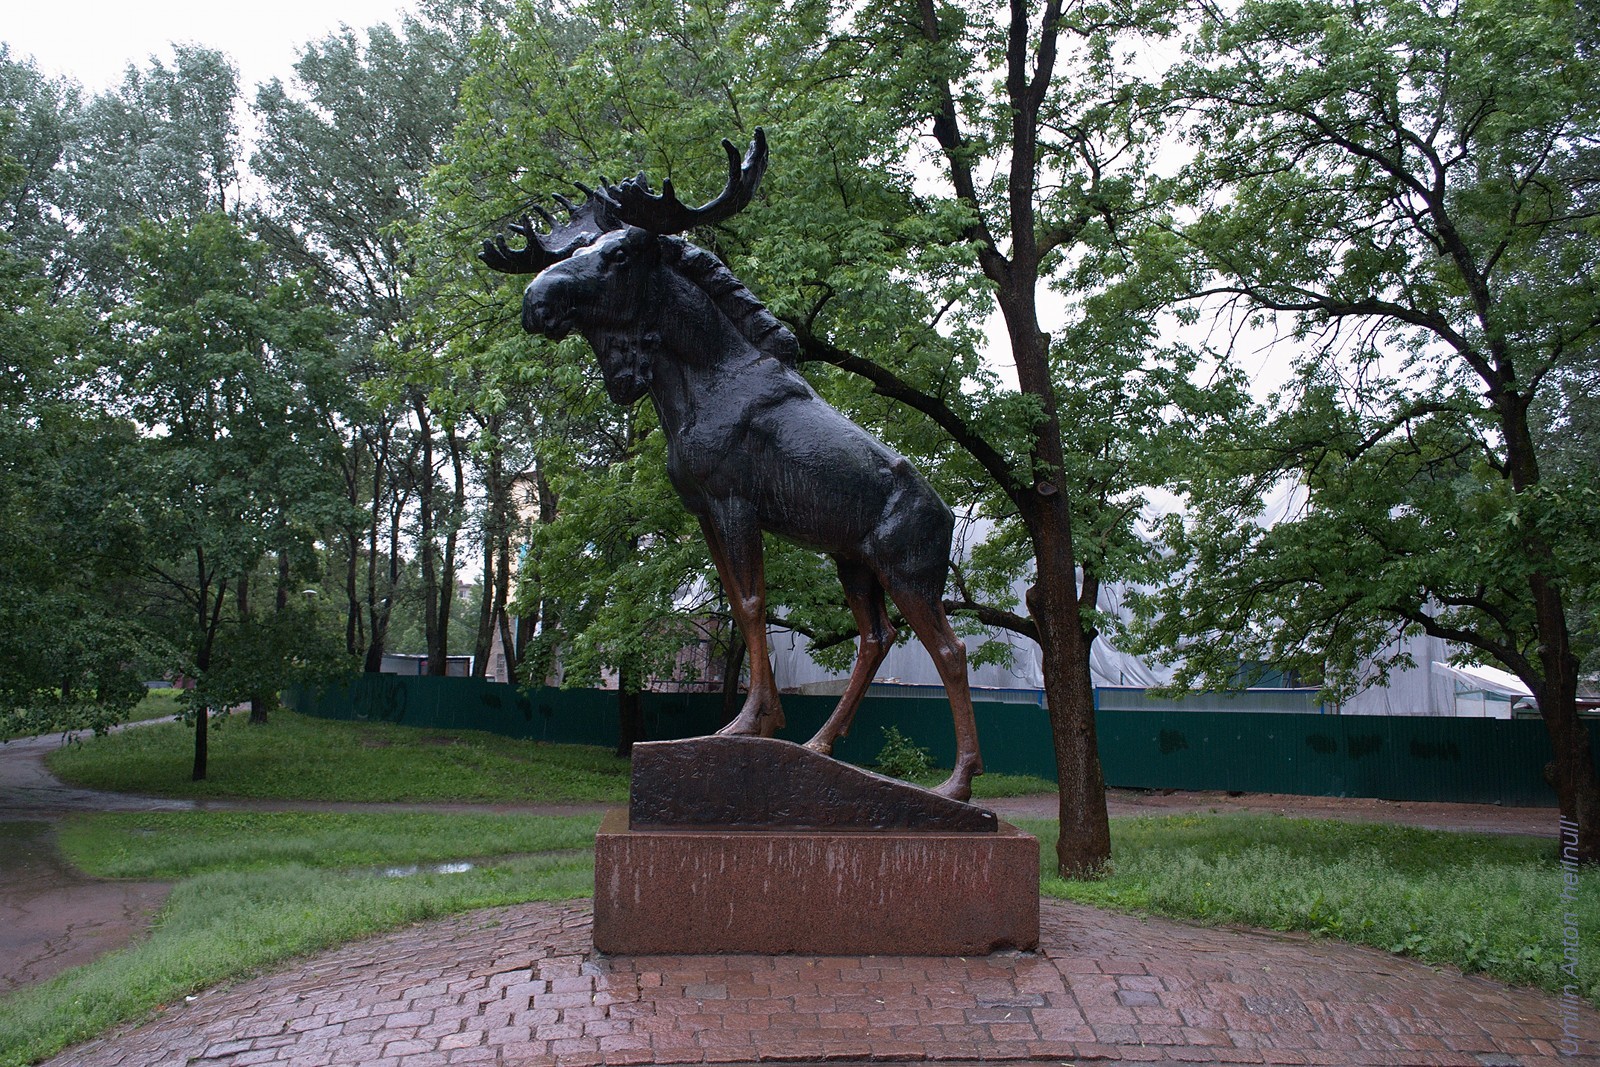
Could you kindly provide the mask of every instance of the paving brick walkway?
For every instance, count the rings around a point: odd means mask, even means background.
[[[1090,1062],[1516,1066],[1600,1063],[1600,1012],[1581,1010],[1582,1056],[1559,1056],[1562,1033],[1557,998],[1343,944],[1241,930],[1211,929],[1045,902],[1040,952],[975,958],[742,956],[596,958],[590,947],[590,910],[583,904],[530,905],[479,912],[342,947],[280,973],[209,993],[145,1025],[69,1051],[51,1063],[60,1067],[245,1067],[251,1065],[406,1067],[463,1064],[533,1067],[793,1061],[1039,1060],[1061,1065]]]

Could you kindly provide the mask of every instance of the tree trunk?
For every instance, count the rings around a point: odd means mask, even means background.
[[[620,675],[618,692],[619,738],[615,755],[625,758],[630,757],[633,743],[645,740],[642,698],[631,671],[623,670]]]
[[[198,627],[195,663],[198,680],[203,681],[209,670],[216,633],[226,599],[227,585],[225,580],[218,582],[214,598],[210,593],[213,572],[209,570],[203,550],[197,548],[197,595]],[[197,703],[194,754],[191,777],[193,781],[205,781],[208,771],[208,708],[203,700]]]
[[[1591,736],[1577,709],[1578,662],[1570,647],[1570,637],[1560,596],[1549,580],[1538,574],[1529,578],[1534,601],[1536,624],[1540,640],[1540,663],[1543,670],[1542,685],[1532,687],[1552,745],[1553,757],[1549,777],[1562,815],[1577,825],[1577,861],[1582,864],[1600,864],[1600,775],[1597,775]]]
[[[480,607],[474,649],[472,676],[481,679],[487,677],[488,663],[495,631],[495,620],[493,598],[489,591],[495,588],[495,543],[486,537],[484,548],[484,565],[482,579],[483,594],[480,598]]]
[[[498,624],[503,613],[496,559],[507,523],[508,489],[503,473],[503,452],[497,446],[488,458],[484,479],[486,495],[483,547],[484,557],[479,616],[474,647],[473,677],[483,678],[487,675],[489,658]],[[509,566],[509,557],[501,554],[498,569],[503,570]],[[509,665],[512,651],[502,639],[502,649]]]
[[[263,725],[268,722],[269,699],[252,691],[248,701],[249,712],[247,723],[254,725]],[[250,583],[248,575],[240,575],[236,590],[237,613],[242,624],[248,622],[252,614],[249,599],[249,589]]]
[[[1526,553],[1536,565],[1527,578],[1533,607],[1542,685],[1531,684],[1552,744],[1554,758],[1551,777],[1562,815],[1577,824],[1577,860],[1584,864],[1600,864],[1600,782],[1589,732],[1577,711],[1578,660],[1573,652],[1562,590],[1553,576],[1560,573],[1554,552],[1534,521],[1523,526]],[[1505,387],[1494,394],[1506,444],[1508,473],[1514,490],[1520,495],[1533,493],[1541,482],[1538,454],[1527,419],[1527,400]]]
[[[435,638],[428,643],[428,668],[431,675],[442,677],[448,674],[448,637],[452,614],[457,596],[457,556],[460,516],[465,506],[466,490],[462,443],[453,428],[446,427],[446,438],[453,474],[453,487],[449,513],[444,517],[443,526],[446,531],[439,575],[439,599],[436,609],[438,614],[434,630]]]
[[[208,708],[201,702],[196,709],[196,718],[194,754],[191,777],[193,781],[203,781],[207,778],[208,750]]]
[[[364,655],[364,632],[362,608],[359,595],[359,573],[360,529],[351,522],[345,527],[344,538],[346,553],[344,587],[347,599],[346,616],[346,652],[353,657]],[[366,436],[363,432],[350,444],[347,463],[344,468],[348,502],[353,512],[360,504],[361,449],[365,447]],[[372,529],[376,531],[377,517],[376,504],[372,516]]]
[[[1066,509],[1045,504],[1041,527],[1034,533],[1037,579],[1026,595],[1029,612],[1039,630],[1044,685],[1058,774],[1060,832],[1056,851],[1059,875],[1070,878],[1091,878],[1103,875],[1111,851],[1103,772],[1099,761],[1089,640],[1083,629],[1071,549],[1053,523],[1067,518],[1047,513]]]
[[[439,551],[436,539],[438,515],[435,508],[434,443],[425,397],[419,392],[413,394],[413,409],[418,419],[421,461],[416,484],[418,493],[419,541],[421,552],[421,573],[423,584],[423,617],[426,648],[426,674],[444,676],[446,669],[442,635],[439,631],[441,588],[439,569]],[[448,612],[448,591],[442,595]]]
[[[364,656],[365,630],[358,586],[359,570],[359,534],[352,530],[345,536],[347,556],[345,579],[345,590],[347,599],[346,638],[347,653],[353,657]]]
[[[1017,248],[1016,259],[1030,268],[1021,272],[1028,284],[1002,286],[996,294],[1009,334],[1021,390],[1039,400],[1043,417],[1036,427],[1032,451],[1033,487],[1013,494],[1029,530],[1035,558],[1035,581],[1027,595],[1028,610],[1038,629],[1044,682],[1059,782],[1058,873],[1065,878],[1090,878],[1102,876],[1110,859],[1110,838],[1103,772],[1099,761],[1090,658],[1093,636],[1085,631],[1077,582],[1077,564],[1069,496],[1061,482],[1065,468],[1061,426],[1049,361],[1050,337],[1040,329],[1032,280],[1037,274],[1028,233],[1028,249]]]
[[[502,528],[498,546],[500,561],[494,587],[494,601],[491,613],[499,631],[502,651],[505,658],[507,681],[512,684],[517,684],[520,653],[513,638],[509,621],[509,600],[510,574],[513,558],[508,529]]]
[[[367,600],[370,635],[364,666],[366,673],[380,673],[387,640],[387,632],[400,573],[400,546],[404,496],[408,494],[392,475],[387,479],[388,493],[384,493],[385,475],[390,463],[390,436],[386,433],[380,441],[373,473],[372,520],[368,533]],[[384,595],[380,597],[378,540],[385,502],[388,506],[388,572]],[[416,450],[414,446],[413,455],[405,461],[409,467]]]

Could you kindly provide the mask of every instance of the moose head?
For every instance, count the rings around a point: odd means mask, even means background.
[[[609,394],[616,403],[633,403],[650,388],[656,333],[650,325],[665,309],[650,281],[661,256],[661,239],[728,219],[749,204],[764,174],[769,156],[764,130],[758,127],[742,161],[732,141],[721,142],[728,158],[728,178],[723,192],[698,209],[680,202],[670,179],[664,180],[661,194],[654,194],[644,173],[615,185],[604,179],[596,190],[574,182],[586,196],[580,205],[558,195],[555,199],[568,215],[564,223],[539,207],[532,208],[549,228],[542,234],[528,214],[507,229],[524,240],[523,248],[512,248],[504,235],[485,241],[479,258],[491,268],[505,273],[538,275],[525,290],[521,322],[528,333],[560,340],[575,330],[585,335],[599,358]]]

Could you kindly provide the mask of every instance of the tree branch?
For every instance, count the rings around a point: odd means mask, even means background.
[[[942,400],[920,389],[881,365],[836,347],[819,338],[803,323],[791,319],[786,321],[795,334],[805,359],[832,364],[872,382],[875,393],[901,402],[927,416],[949,434],[954,441],[971,455],[1016,503],[1021,495],[1008,459],[968,424],[965,419]]]
[[[969,616],[986,625],[1011,631],[1036,642],[1040,641],[1038,629],[1035,623],[1030,619],[993,606],[979,603],[964,598],[957,600],[944,600],[943,605],[947,613]]]
[[[964,229],[964,237],[978,245],[979,260],[986,276],[998,282],[1010,278],[1010,264],[1001,252],[994,236],[984,221],[976,183],[967,153],[966,140],[960,129],[959,115],[949,78],[941,74],[936,79],[939,103],[933,119],[933,135],[946,156],[956,194],[971,210],[973,220]],[[937,48],[944,44],[933,0],[918,0],[921,34],[928,44]]]

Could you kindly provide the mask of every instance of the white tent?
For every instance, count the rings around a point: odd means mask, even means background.
[[[1010,665],[988,664],[971,668],[969,675],[970,683],[977,688],[1043,690],[1041,655],[1036,643],[1012,632],[999,630],[984,636],[969,636],[965,640],[970,653],[986,639],[1001,641],[1010,647]],[[803,635],[776,627],[769,632],[775,678],[781,689],[821,689],[844,678],[848,672],[831,672],[814,663],[809,654],[809,642]],[[1117,649],[1102,635],[1092,646],[1090,663],[1094,686],[1148,688],[1163,684],[1171,678],[1134,656]],[[876,679],[908,685],[942,685],[930,656],[914,637],[891,649],[877,672]],[[1102,597],[1102,609],[1113,610],[1107,597]]]
[[[1532,691],[1515,675],[1497,668],[1474,665],[1457,667],[1443,662],[1434,662],[1431,666],[1454,682],[1454,714],[1459,716],[1510,719],[1518,705],[1532,707],[1534,703]]]

